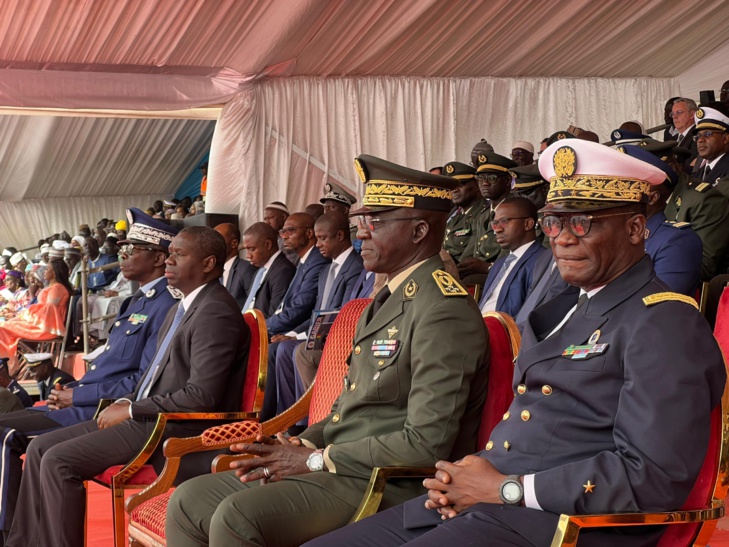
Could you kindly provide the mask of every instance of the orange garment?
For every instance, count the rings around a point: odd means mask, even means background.
[[[200,195],[205,196],[206,196],[207,186],[207,175],[206,175],[202,178],[200,190]]]
[[[38,292],[38,303],[31,305],[17,316],[4,322],[0,323],[0,357],[13,357],[17,349],[17,344],[20,339],[41,340],[49,340],[65,334],[65,321],[69,298],[69,293],[61,283],[56,283]]]

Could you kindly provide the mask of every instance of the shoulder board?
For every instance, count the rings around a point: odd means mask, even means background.
[[[444,271],[440,270],[436,270],[432,274],[435,281],[442,294],[446,296],[466,296],[469,294],[451,275]]]
[[[177,300],[182,300],[184,297],[183,293],[179,290],[174,287],[167,285],[167,289],[172,296]]]
[[[62,380],[62,378],[63,377],[59,376],[51,382],[51,386],[55,386],[55,384],[60,383]]]
[[[694,306],[698,311],[699,307],[696,301],[690,297],[682,294],[671,292],[663,292],[650,295],[643,298],[643,302],[647,308],[656,304],[667,301],[679,301]]]
[[[703,182],[692,188],[696,191],[699,192],[703,192],[712,187],[711,186],[710,184],[705,182]]]
[[[670,226],[671,226],[675,228],[682,229],[687,228],[691,226],[692,225],[688,222],[681,221],[681,222],[667,220],[663,223]]]

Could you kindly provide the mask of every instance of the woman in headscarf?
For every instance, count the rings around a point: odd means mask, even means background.
[[[72,291],[68,278],[68,268],[63,260],[52,259],[45,269],[44,276],[47,286],[38,293],[38,302],[21,311],[14,317],[0,324],[0,357],[14,357],[17,349],[17,344],[20,339],[27,339],[35,341],[49,340],[65,334],[65,323],[68,304]]]
[[[5,302],[0,309],[0,316],[7,318],[12,317],[21,309],[28,305],[27,290],[22,287],[23,273],[13,270],[6,272],[5,287],[0,293],[0,297]]]

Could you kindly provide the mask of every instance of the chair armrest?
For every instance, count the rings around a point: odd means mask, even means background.
[[[710,507],[698,510],[680,511],[653,513],[624,513],[593,515],[560,515],[559,522],[551,543],[551,547],[576,547],[580,529],[585,528],[627,526],[664,525],[670,524],[695,523],[718,519],[724,516],[725,510],[723,500],[714,499]]]
[[[433,477],[437,470],[433,467],[385,467],[383,468],[375,467],[372,472],[370,479],[359,506],[352,517],[349,523],[354,523],[374,514],[378,511],[385,489],[388,479],[393,478],[424,478]]]
[[[94,415],[92,419],[96,420],[101,412],[109,406],[114,403],[114,399],[100,399],[96,410]]]

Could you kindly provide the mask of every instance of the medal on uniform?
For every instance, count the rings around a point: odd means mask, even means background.
[[[371,349],[373,356],[378,357],[383,357],[388,358],[394,355],[398,348],[400,343],[398,340],[374,340],[372,344]]]
[[[573,345],[568,346],[563,352],[561,356],[569,357],[573,360],[584,360],[597,355],[603,354],[607,349],[609,344],[606,343],[602,344],[594,344],[577,346]]]
[[[592,334],[588,340],[588,345],[593,345],[597,343],[601,334],[600,330],[598,329]]]
[[[397,328],[393,325],[391,328],[387,329],[388,335],[391,340],[398,332],[399,332]]]
[[[132,323],[134,325],[142,324],[147,320],[148,316],[146,315],[136,313],[132,315],[128,318],[128,322]]]

